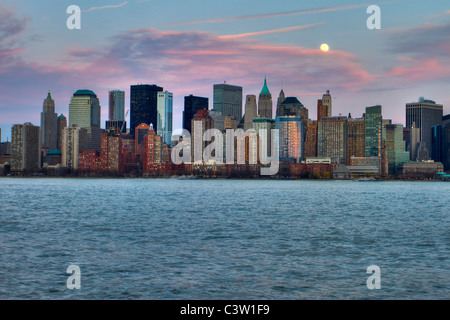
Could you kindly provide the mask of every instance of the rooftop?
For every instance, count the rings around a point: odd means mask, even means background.
[[[93,91],[85,89],[83,89],[76,91],[74,94],[74,96],[84,96],[88,95],[91,96],[95,96],[96,98],[96,94]]]

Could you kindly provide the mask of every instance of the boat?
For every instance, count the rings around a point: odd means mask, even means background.
[[[364,182],[371,181],[376,181],[378,180],[372,177],[363,177],[353,180],[354,181]]]
[[[197,179],[197,177],[193,175],[186,176],[184,175],[182,176],[181,176],[177,179],[182,180],[193,180]]]

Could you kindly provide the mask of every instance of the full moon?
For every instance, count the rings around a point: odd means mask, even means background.
[[[324,52],[328,52],[329,51],[329,47],[328,45],[324,43],[325,44],[323,44],[320,46],[320,50]]]

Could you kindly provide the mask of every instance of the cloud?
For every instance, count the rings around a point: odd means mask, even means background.
[[[198,20],[188,21],[172,24],[169,25],[172,26],[189,25],[200,24],[219,23],[236,21],[257,19],[281,17],[286,16],[297,15],[312,14],[328,12],[339,11],[354,9],[368,6],[371,4],[354,4],[356,5],[333,6],[320,8],[300,10],[266,14],[250,15],[234,17],[222,18],[214,19]]]
[[[127,3],[128,5],[128,1],[124,1],[123,3],[116,5],[109,5],[98,7],[92,7],[87,10],[83,11],[85,12],[89,12],[97,10],[101,10],[111,8],[117,8],[125,6]]]
[[[315,23],[317,24],[312,24],[300,26],[296,26],[277,29],[262,31],[257,32],[245,33],[233,35],[227,35],[221,36],[218,38],[225,39],[231,39],[248,37],[264,35],[272,34],[276,34],[289,32],[308,29],[313,27],[325,23]]]

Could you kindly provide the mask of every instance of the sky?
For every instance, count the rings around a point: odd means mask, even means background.
[[[329,89],[333,99],[333,115],[349,115],[360,118],[368,105],[383,105],[383,117],[405,125],[405,104],[417,101],[422,96],[444,105],[444,114],[450,113],[450,1],[399,0],[372,2],[355,1],[251,0],[88,0],[0,0],[0,125],[3,141],[10,140],[12,124],[30,122],[39,126],[43,103],[49,89],[56,104],[56,112],[67,116],[71,96],[79,89],[92,89],[99,97],[102,108],[102,128],[108,118],[108,90],[118,89],[126,92],[125,110],[129,109],[130,84],[157,84],[174,95],[174,129],[181,128],[184,97],[190,94],[209,98],[210,110],[213,105],[213,85],[225,81],[229,84],[243,86],[243,95],[258,95],[262,88],[265,75],[275,105],[281,88],[289,96],[296,96],[309,110],[309,118],[316,119],[317,100]],[[70,5],[78,5],[81,9],[81,30],[69,30],[65,24],[70,15],[65,12]],[[370,15],[366,12],[369,5],[379,5],[381,12],[381,30],[368,30],[366,22]],[[319,50],[321,43],[327,43],[331,49],[326,53]]]

